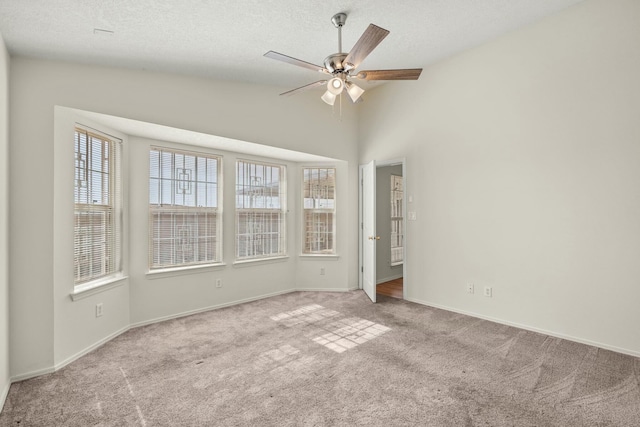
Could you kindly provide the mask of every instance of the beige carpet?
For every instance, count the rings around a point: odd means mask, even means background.
[[[383,296],[375,306],[360,291],[349,293],[294,293],[131,330],[58,372],[13,385],[0,418],[0,426],[448,426],[640,426],[640,359]]]

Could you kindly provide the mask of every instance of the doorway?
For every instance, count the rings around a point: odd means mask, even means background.
[[[376,170],[376,230],[379,237],[376,254],[376,294],[396,298],[403,298],[404,292],[403,276],[404,252],[404,203],[403,164],[399,163],[390,165],[378,164]]]
[[[374,303],[377,299],[377,295],[402,299],[406,297],[405,222],[406,203],[405,198],[406,181],[405,159],[380,162],[373,161],[360,167],[361,186],[360,197],[360,286]]]

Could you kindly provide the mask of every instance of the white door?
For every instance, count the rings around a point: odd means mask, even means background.
[[[368,164],[362,167],[362,231],[361,235],[362,259],[362,287],[365,292],[373,302],[376,302],[376,243],[379,238],[376,234],[376,165],[374,160]]]

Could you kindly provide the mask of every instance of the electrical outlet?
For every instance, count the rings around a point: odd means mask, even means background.
[[[95,313],[96,317],[101,317],[103,314],[103,303],[97,303],[95,309]]]
[[[222,280],[220,279],[216,279],[216,280],[215,284],[216,288],[221,288],[222,286]]]
[[[485,288],[484,286],[484,296],[488,297],[492,297],[492,287],[490,287],[486,286]]]
[[[474,292],[474,284],[472,283],[468,283],[467,286],[467,291],[469,294],[473,294]]]
[[[320,269],[320,275],[325,275],[325,269],[326,268],[322,267]]]

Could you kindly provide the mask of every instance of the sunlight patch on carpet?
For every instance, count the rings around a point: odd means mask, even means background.
[[[335,321],[325,326],[319,323],[337,316],[343,316],[339,312],[329,309],[317,304],[312,304],[290,311],[277,314],[270,317],[274,321],[281,322],[287,326],[295,326],[299,325],[304,326],[314,324],[322,331],[326,332],[312,339],[313,341],[330,349],[338,353],[341,353],[373,339],[381,335],[390,330],[390,328],[374,322],[356,317],[346,318]]]
[[[338,353],[341,353],[373,339],[381,335],[390,330],[388,327],[364,319],[356,318],[349,318],[334,323],[327,329],[327,333],[312,339],[313,341],[326,347]]]
[[[287,326],[293,326],[303,324],[312,324],[341,314],[339,313],[316,304],[304,306],[292,311],[285,312],[272,316],[271,319],[278,322],[281,322]]]

